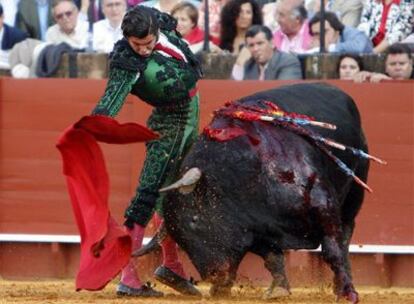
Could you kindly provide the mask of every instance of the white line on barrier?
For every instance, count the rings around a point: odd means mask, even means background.
[[[48,243],[80,243],[80,235],[57,235],[35,234],[0,234],[0,242],[25,242]],[[143,243],[146,244],[151,238],[145,236]]]
[[[25,242],[48,243],[80,243],[80,235],[57,235],[35,234],[0,234],[0,242]],[[406,245],[390,245],[356,244],[351,244],[349,248],[349,253],[374,253],[397,254],[414,254],[414,246]],[[144,237],[144,244],[148,243],[150,239],[149,237]],[[314,250],[309,250],[312,252],[317,252],[321,250],[320,247]]]

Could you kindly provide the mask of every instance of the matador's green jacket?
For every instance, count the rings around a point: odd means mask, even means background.
[[[148,127],[160,134],[160,138],[147,143],[147,153],[136,194],[125,213],[126,225],[130,227],[135,223],[145,226],[152,216],[155,206],[161,207],[163,198],[158,191],[163,184],[168,184],[175,180],[181,160],[195,139],[198,133],[199,109],[199,101],[198,94],[192,94],[201,75],[200,65],[185,42],[181,40],[175,30],[176,26],[176,21],[168,15],[157,12],[160,23],[160,32],[167,37],[168,41],[180,49],[187,59],[188,62],[166,56],[159,52],[155,51],[147,58],[142,57],[135,53],[125,39],[118,41],[111,55],[109,78],[104,95],[92,113],[98,115],[105,115],[113,117],[118,113],[124,103],[126,97],[130,92],[154,107],[153,111],[147,123]]]

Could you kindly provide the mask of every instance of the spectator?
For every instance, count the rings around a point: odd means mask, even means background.
[[[121,27],[122,20],[126,12],[127,6],[126,0],[102,0],[102,6],[103,12],[105,19],[95,22],[93,26],[93,49],[98,52],[108,53],[112,51],[115,43],[116,42],[123,37]]]
[[[102,0],[74,0],[75,3],[79,10],[79,17],[81,20],[90,22],[92,24],[105,18],[102,8]]]
[[[363,0],[329,0],[325,1],[326,5],[326,10],[334,12],[342,23],[347,26],[353,27],[357,27],[359,24],[361,19],[361,15],[363,7]],[[321,1],[319,0],[311,0],[307,6],[308,12],[313,15],[320,11],[320,7]]]
[[[413,16],[413,5],[411,1],[389,0],[380,1],[378,0],[368,0],[363,10],[360,25],[357,27],[362,31],[372,40],[374,47],[374,53],[380,53],[385,51],[389,45],[400,41],[410,34],[412,29],[411,20]]]
[[[228,51],[234,54],[238,55],[245,43],[245,34],[247,30],[251,25],[262,24],[262,17],[260,8],[255,0],[231,0],[222,8],[221,19],[221,25],[220,48]]]
[[[11,26],[15,26],[15,22],[17,11],[17,7],[20,0],[0,0],[0,6],[1,4],[3,8],[4,18],[4,23],[5,23]]]
[[[181,35],[189,44],[190,48],[193,53],[197,53],[201,51],[204,45],[204,37],[205,33],[199,28],[197,24],[198,20],[198,11],[195,6],[188,2],[183,2],[178,4],[172,9],[171,14],[177,21],[177,30]],[[211,41],[209,46],[211,51],[220,51],[217,45],[219,40],[210,36]]]
[[[232,76],[234,80],[264,80],[297,79],[301,79],[302,77],[301,65],[298,59],[295,55],[278,51],[273,47],[271,30],[267,27],[262,25],[253,25],[246,33],[246,47],[249,51],[252,57],[242,66],[234,65]]]
[[[183,0],[152,0],[148,1],[145,1],[139,4],[141,5],[149,7],[153,7],[157,9],[162,12],[168,13],[170,14],[173,7],[178,4],[182,2],[183,2]],[[200,2],[195,0],[184,0],[191,3],[195,6],[198,7],[200,4]]]
[[[372,53],[373,48],[371,42],[364,33],[354,28],[348,26],[344,26],[333,12],[325,12],[325,44],[329,52],[346,53]],[[319,12],[313,16],[309,22],[310,35],[313,37],[312,45],[317,47],[312,50],[314,51],[319,51],[319,50],[321,19],[321,13]]]
[[[53,4],[52,11],[56,24],[48,28],[46,35],[46,41],[55,44],[59,44],[63,42],[67,43],[73,48],[82,49],[88,47],[88,24],[86,21],[78,20],[79,11],[73,0],[56,0]]]
[[[102,20],[106,18],[103,7],[103,0],[86,0],[88,1],[83,0],[82,2],[84,2],[84,1],[88,3],[87,13],[88,21],[91,22],[96,22]]]
[[[339,79],[344,80],[353,80],[355,75],[361,71],[363,70],[363,63],[361,57],[357,55],[353,54],[342,54],[339,59],[337,67],[337,73],[339,77]]]
[[[0,3],[0,43],[1,47],[0,58],[0,65],[4,67],[8,67],[8,60],[9,50],[17,43],[26,39],[27,38],[27,34],[16,28],[10,26],[4,23],[4,19],[3,8]]]
[[[309,32],[309,27],[306,20],[307,16],[307,12],[303,4],[303,1],[297,0],[278,0],[276,8],[276,16],[275,18],[278,23],[280,28],[274,33],[274,44],[277,49],[284,52],[303,53],[310,48],[312,39]]]
[[[4,14],[2,5],[0,3],[0,41],[1,49],[4,50],[9,50],[17,43],[27,38],[29,36],[24,32],[22,31],[17,28],[10,26],[4,23]]]
[[[44,41],[46,40],[46,32],[48,28],[54,23],[51,10],[52,2],[51,0],[23,0],[19,2],[16,17],[16,27],[17,27],[28,34],[30,38],[32,38]]]
[[[354,82],[363,82],[367,81],[372,82],[379,82],[383,80],[403,80],[414,79],[413,62],[412,54],[410,48],[405,44],[401,43],[397,43],[392,45],[388,48],[386,52],[385,67],[385,74],[365,71],[361,71],[354,76]]]
[[[220,18],[222,9],[224,6],[228,1],[229,0],[210,0],[209,3],[209,31],[210,35],[218,39],[219,39],[221,30],[220,29],[221,20]],[[203,0],[200,6],[199,7],[199,18],[198,23],[201,29],[205,30],[204,26],[205,10],[205,0]]]

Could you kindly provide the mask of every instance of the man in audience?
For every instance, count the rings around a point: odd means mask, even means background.
[[[325,42],[326,48],[329,52],[344,53],[372,53],[373,48],[372,43],[368,37],[362,32],[354,28],[348,26],[344,26],[333,12],[325,12]],[[313,46],[316,47],[308,52],[319,52],[321,19],[321,13],[319,12],[313,16],[309,22],[310,33],[313,38]]]
[[[1,48],[0,53],[0,65],[6,67],[8,66],[8,60],[9,50],[17,43],[27,38],[27,34],[16,28],[10,26],[4,23],[4,19],[3,8],[0,3],[0,44]]]
[[[272,33],[268,27],[261,25],[253,25],[246,31],[246,46],[252,56],[242,66],[237,61],[233,69],[232,77],[236,80],[260,80],[293,79],[302,79],[302,73],[300,63],[297,57],[292,54],[281,52],[274,48],[272,42]]]
[[[102,0],[102,6],[103,12],[106,18],[95,23],[94,22],[93,31],[93,48],[95,51],[107,53],[111,52],[116,42],[123,37],[121,27],[122,20],[126,12],[127,6],[126,0]]]
[[[46,35],[46,41],[54,44],[58,44],[64,42],[74,48],[81,49],[88,47],[88,23],[78,19],[79,11],[73,0],[55,0],[52,9],[53,16],[56,21],[56,24],[48,28]]]
[[[2,5],[0,3],[0,41],[1,49],[4,50],[9,50],[17,43],[27,38],[28,36],[26,33],[14,27],[8,25],[4,23],[4,14]]]
[[[20,28],[24,32],[28,33],[29,37],[35,39],[45,41],[46,37],[46,32],[49,26],[55,23],[54,22],[51,11],[52,0],[21,0],[18,5],[16,17],[16,27]]]
[[[357,73],[354,77],[354,82],[379,82],[383,80],[405,80],[414,79],[413,59],[412,54],[410,48],[406,44],[400,43],[395,43],[388,48],[386,52],[385,66],[385,70],[386,74],[364,71]]]
[[[309,28],[306,20],[307,16],[307,12],[303,4],[303,0],[277,0],[276,13],[275,18],[280,27],[274,34],[274,46],[279,50],[284,52],[303,53],[310,48],[312,38],[309,33]]]

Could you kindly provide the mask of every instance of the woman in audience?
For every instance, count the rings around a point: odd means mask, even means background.
[[[196,7],[192,4],[188,2],[181,2],[174,7],[171,11],[171,15],[177,20],[177,30],[186,41],[188,42],[193,53],[196,53],[202,50],[204,43],[204,38],[205,32],[198,27],[198,11]],[[211,51],[220,51],[217,45],[219,40],[210,36],[210,42],[209,46]]]
[[[339,77],[339,79],[344,80],[353,80],[355,75],[359,72],[363,70],[363,63],[361,57],[358,56],[354,54],[344,54],[340,56],[337,67],[337,73]]]
[[[392,44],[401,41],[411,33],[412,27],[410,22],[413,15],[413,5],[412,1],[388,0],[378,1],[380,0],[368,0],[364,7],[360,23],[358,29],[362,31],[372,40],[374,47],[374,53],[382,53]]]
[[[221,19],[221,25],[220,48],[228,51],[236,55],[238,55],[245,43],[245,34],[248,28],[252,25],[258,24],[262,25],[262,14],[259,6],[255,0],[231,0],[222,8]]]

